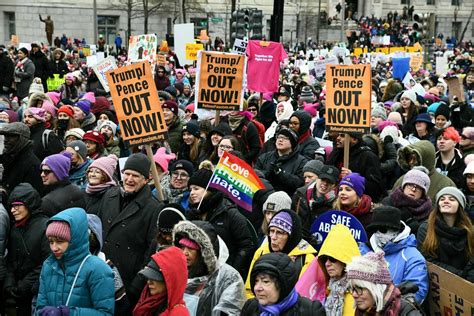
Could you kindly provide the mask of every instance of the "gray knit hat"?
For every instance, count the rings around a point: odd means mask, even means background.
[[[68,147],[72,148],[77,153],[85,160],[87,157],[87,148],[84,142],[80,140],[76,140],[69,143],[67,146]]]
[[[290,197],[286,192],[282,191],[276,191],[268,196],[267,200],[264,203],[262,208],[263,212],[267,211],[276,213],[277,212],[283,209],[290,209],[292,201]]]
[[[304,165],[303,169],[303,173],[306,172],[311,172],[317,175],[319,175],[323,166],[324,166],[323,162],[322,162],[319,160],[310,160]]]
[[[371,115],[374,117],[382,118],[383,120],[387,120],[387,114],[385,108],[378,105],[377,105],[372,108],[372,110]]]
[[[430,186],[430,179],[428,175],[428,170],[424,167],[420,166],[416,166],[411,170],[407,172],[403,178],[402,184],[401,188],[403,189],[404,188],[406,184],[415,184],[423,188],[425,195],[428,191]]]
[[[442,189],[437,193],[436,198],[436,204],[438,204],[439,200],[442,196],[447,194],[452,196],[456,198],[462,208],[465,209],[466,203],[466,198],[464,194],[458,188],[454,187],[450,186],[452,187],[446,187]]]

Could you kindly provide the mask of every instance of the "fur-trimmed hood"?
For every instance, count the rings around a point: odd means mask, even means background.
[[[401,167],[405,170],[409,170],[411,169],[408,162],[411,154],[414,153],[417,155],[421,165],[429,170],[429,176],[435,172],[435,147],[430,141],[424,140],[419,141],[402,148],[398,150],[398,162]]]
[[[184,237],[188,238],[194,241],[200,245],[201,249],[201,255],[207,267],[210,274],[218,268],[217,263],[217,257],[214,243],[204,229],[201,228],[193,222],[187,221],[182,221],[174,226],[173,231],[173,244],[178,247],[180,239]],[[216,241],[218,244],[217,238],[216,234]]]
[[[46,93],[40,92],[35,92],[30,96],[28,100],[28,104],[27,108],[34,107],[42,107],[37,105],[39,101],[48,101],[52,104],[54,104],[54,103],[51,99]]]

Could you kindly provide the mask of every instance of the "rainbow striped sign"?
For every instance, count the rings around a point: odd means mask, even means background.
[[[250,212],[252,211],[252,201],[254,193],[259,190],[264,188],[264,186],[251,166],[249,166],[246,162],[227,152],[224,152],[217,165],[212,176],[208,186],[224,192],[229,198],[239,206]]]

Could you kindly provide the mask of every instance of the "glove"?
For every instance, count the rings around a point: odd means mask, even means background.
[[[47,306],[43,308],[40,313],[41,316],[61,316],[63,315],[61,309],[57,307],[51,306]]]
[[[386,135],[384,139],[384,144],[392,143],[393,141],[393,137],[390,135]]]
[[[64,316],[69,316],[70,314],[70,308],[68,306],[62,305],[58,307],[61,312],[61,315]]]

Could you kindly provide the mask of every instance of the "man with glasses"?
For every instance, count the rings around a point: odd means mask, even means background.
[[[164,196],[164,200],[168,203],[175,203],[180,205],[185,210],[189,208],[189,195],[188,182],[190,178],[193,174],[194,170],[192,163],[186,160],[177,160],[171,167],[169,176],[163,177],[161,184]]]
[[[77,207],[85,209],[86,206],[84,193],[80,188],[69,181],[69,173],[71,166],[71,161],[72,155],[68,152],[62,152],[64,153],[51,155],[45,158],[41,164],[41,178],[47,194],[42,198],[41,209],[45,215],[51,217],[64,210],[73,207]]]

